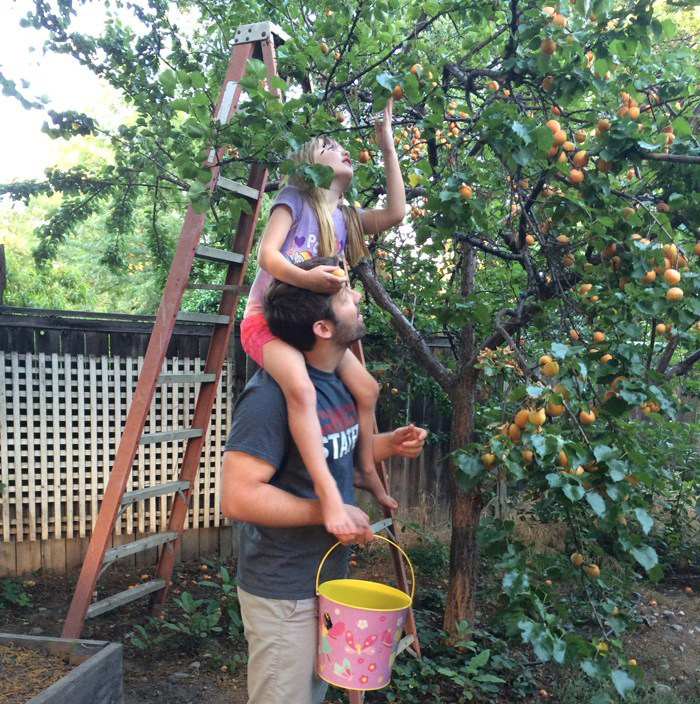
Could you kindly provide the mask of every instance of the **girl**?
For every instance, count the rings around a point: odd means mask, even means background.
[[[331,256],[345,252],[352,265],[369,254],[362,235],[379,233],[403,221],[405,214],[405,193],[392,133],[392,103],[391,99],[383,112],[383,120],[375,121],[376,143],[385,161],[387,200],[385,208],[361,211],[339,204],[353,177],[353,167],[347,151],[330,138],[322,137],[310,141],[293,157],[298,164],[321,164],[333,168],[333,179],[329,189],[309,188],[302,179],[291,178],[288,185],[279,192],[271,211],[258,251],[259,270],[251,290],[241,328],[242,343],[246,353],[268,372],[281,387],[287,403],[290,432],[311,477],[320,502],[325,528],[341,541],[354,534],[354,525],[346,512],[338,489],[325,460],[322,432],[316,410],[316,393],[307,372],[303,354],[271,334],[262,314],[264,292],[272,278],[314,291],[334,294],[349,283],[346,277],[338,277],[332,273],[337,267],[321,266],[306,271],[299,268],[292,262],[317,256]],[[373,456],[374,408],[378,392],[376,382],[349,349],[337,371],[356,401],[359,428],[357,449],[360,479],[356,484],[371,491],[380,504],[394,510],[398,505],[385,491],[376,473]]]

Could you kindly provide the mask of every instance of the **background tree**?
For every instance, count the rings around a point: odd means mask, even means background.
[[[148,202],[151,219],[143,233],[154,261],[166,268],[165,221],[185,191],[196,210],[212,209],[203,237],[206,242],[226,247],[246,202],[208,194],[209,171],[200,166],[211,145],[229,145],[223,173],[243,180],[250,162],[265,161],[278,177],[293,169],[283,155],[317,133],[341,137],[361,164],[349,198],[368,206],[382,197],[381,167],[371,141],[371,114],[396,96],[396,144],[402,155],[411,208],[408,226],[373,240],[374,264],[360,264],[355,272],[378,307],[369,318],[390,325],[451,409],[452,541],[444,629],[456,636],[461,621],[473,622],[481,549],[503,575],[496,601],[509,634],[533,645],[539,658],[564,662],[580,659],[587,674],[610,677],[621,695],[633,689],[636,672],[617,652],[614,637],[628,622],[623,580],[604,567],[608,558],[632,576],[641,568],[654,580],[662,576],[657,551],[663,533],[655,509],[671,497],[685,509],[698,479],[682,397],[698,393],[691,373],[699,357],[700,153],[696,132],[700,100],[696,26],[656,14],[651,2],[576,1],[555,7],[517,1],[472,3],[371,0],[328,10],[325,4],[179,2],[176,6],[157,0],[132,9],[140,24],[137,31],[112,18],[101,37],[80,35],[69,28],[74,3],[37,1],[27,24],[52,29],[47,49],[68,53],[120,90],[137,119],[104,136],[114,149],[114,162],[87,170],[52,172],[46,182],[8,185],[2,191],[26,202],[40,193],[63,192],[61,210],[39,229],[38,259],[51,259],[63,242],[96,212],[108,212],[105,229],[116,243],[133,231],[136,215]],[[553,602],[541,572],[514,538],[505,508],[513,504],[545,521],[563,517],[571,526],[572,561],[551,561],[552,574],[577,585],[598,635],[585,638],[573,629],[574,606]],[[281,78],[266,84],[263,64],[249,61],[242,106],[228,125],[211,119],[235,27],[265,18],[280,25],[292,36],[278,51]],[[94,118],[84,113],[53,113],[47,130],[56,137],[104,133]],[[432,334],[443,334],[451,345],[451,356],[434,356],[425,341]],[[306,168],[305,176],[321,186],[329,178],[323,169]],[[291,86],[309,78],[314,90],[304,94]],[[286,100],[280,105],[268,88],[283,89]],[[481,516],[486,503],[496,503],[495,515]]]

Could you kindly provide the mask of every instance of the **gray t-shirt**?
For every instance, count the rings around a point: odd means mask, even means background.
[[[281,205],[288,206],[292,213],[292,224],[280,249],[281,253],[295,264],[318,256],[319,244],[319,228],[318,221],[311,207],[298,188],[288,186],[279,191],[270,211]],[[272,279],[271,275],[263,269],[259,269],[249,295],[245,315],[247,316],[263,312],[264,293]],[[347,230],[342,212],[337,207],[331,215],[338,247],[338,253],[342,255],[347,237]]]
[[[271,527],[242,522],[240,526],[240,543],[237,576],[238,585],[247,592],[265,598],[298,600],[314,597],[316,572],[324,553],[338,541],[321,526]],[[269,483],[302,498],[316,498],[311,478],[289,433],[286,403],[281,389],[268,373],[261,370],[254,375],[236,401],[231,428],[224,450],[242,452],[270,463],[276,470]],[[311,367],[306,367],[317,392],[317,410],[322,430],[327,463],[345,503],[354,504],[353,476],[354,452],[358,430],[356,410],[352,396],[335,373],[326,373]],[[338,546],[325,563],[321,581],[344,577],[348,550]]]

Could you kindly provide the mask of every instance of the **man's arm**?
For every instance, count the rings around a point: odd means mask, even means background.
[[[225,517],[271,527],[292,527],[318,525],[324,525],[319,500],[301,498],[268,483],[276,470],[272,465],[251,455],[236,451],[227,451],[223,455],[221,501],[221,510]],[[357,532],[350,542],[363,542],[371,540],[368,517],[361,509],[346,504],[345,508],[355,524]]]
[[[411,424],[408,426],[402,427],[390,432],[383,433],[375,435],[373,447],[375,462],[380,462],[392,456],[396,455],[411,458],[419,456],[422,451],[428,432]]]

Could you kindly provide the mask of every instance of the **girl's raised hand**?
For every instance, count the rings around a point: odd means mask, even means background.
[[[341,270],[336,266],[318,266],[306,271],[304,287],[312,291],[319,293],[334,294],[341,290],[348,282],[347,275],[339,276],[333,273]]]
[[[390,97],[383,111],[381,118],[375,120],[375,140],[378,147],[382,152],[388,149],[394,149],[394,144],[392,127],[393,109],[393,97]]]

